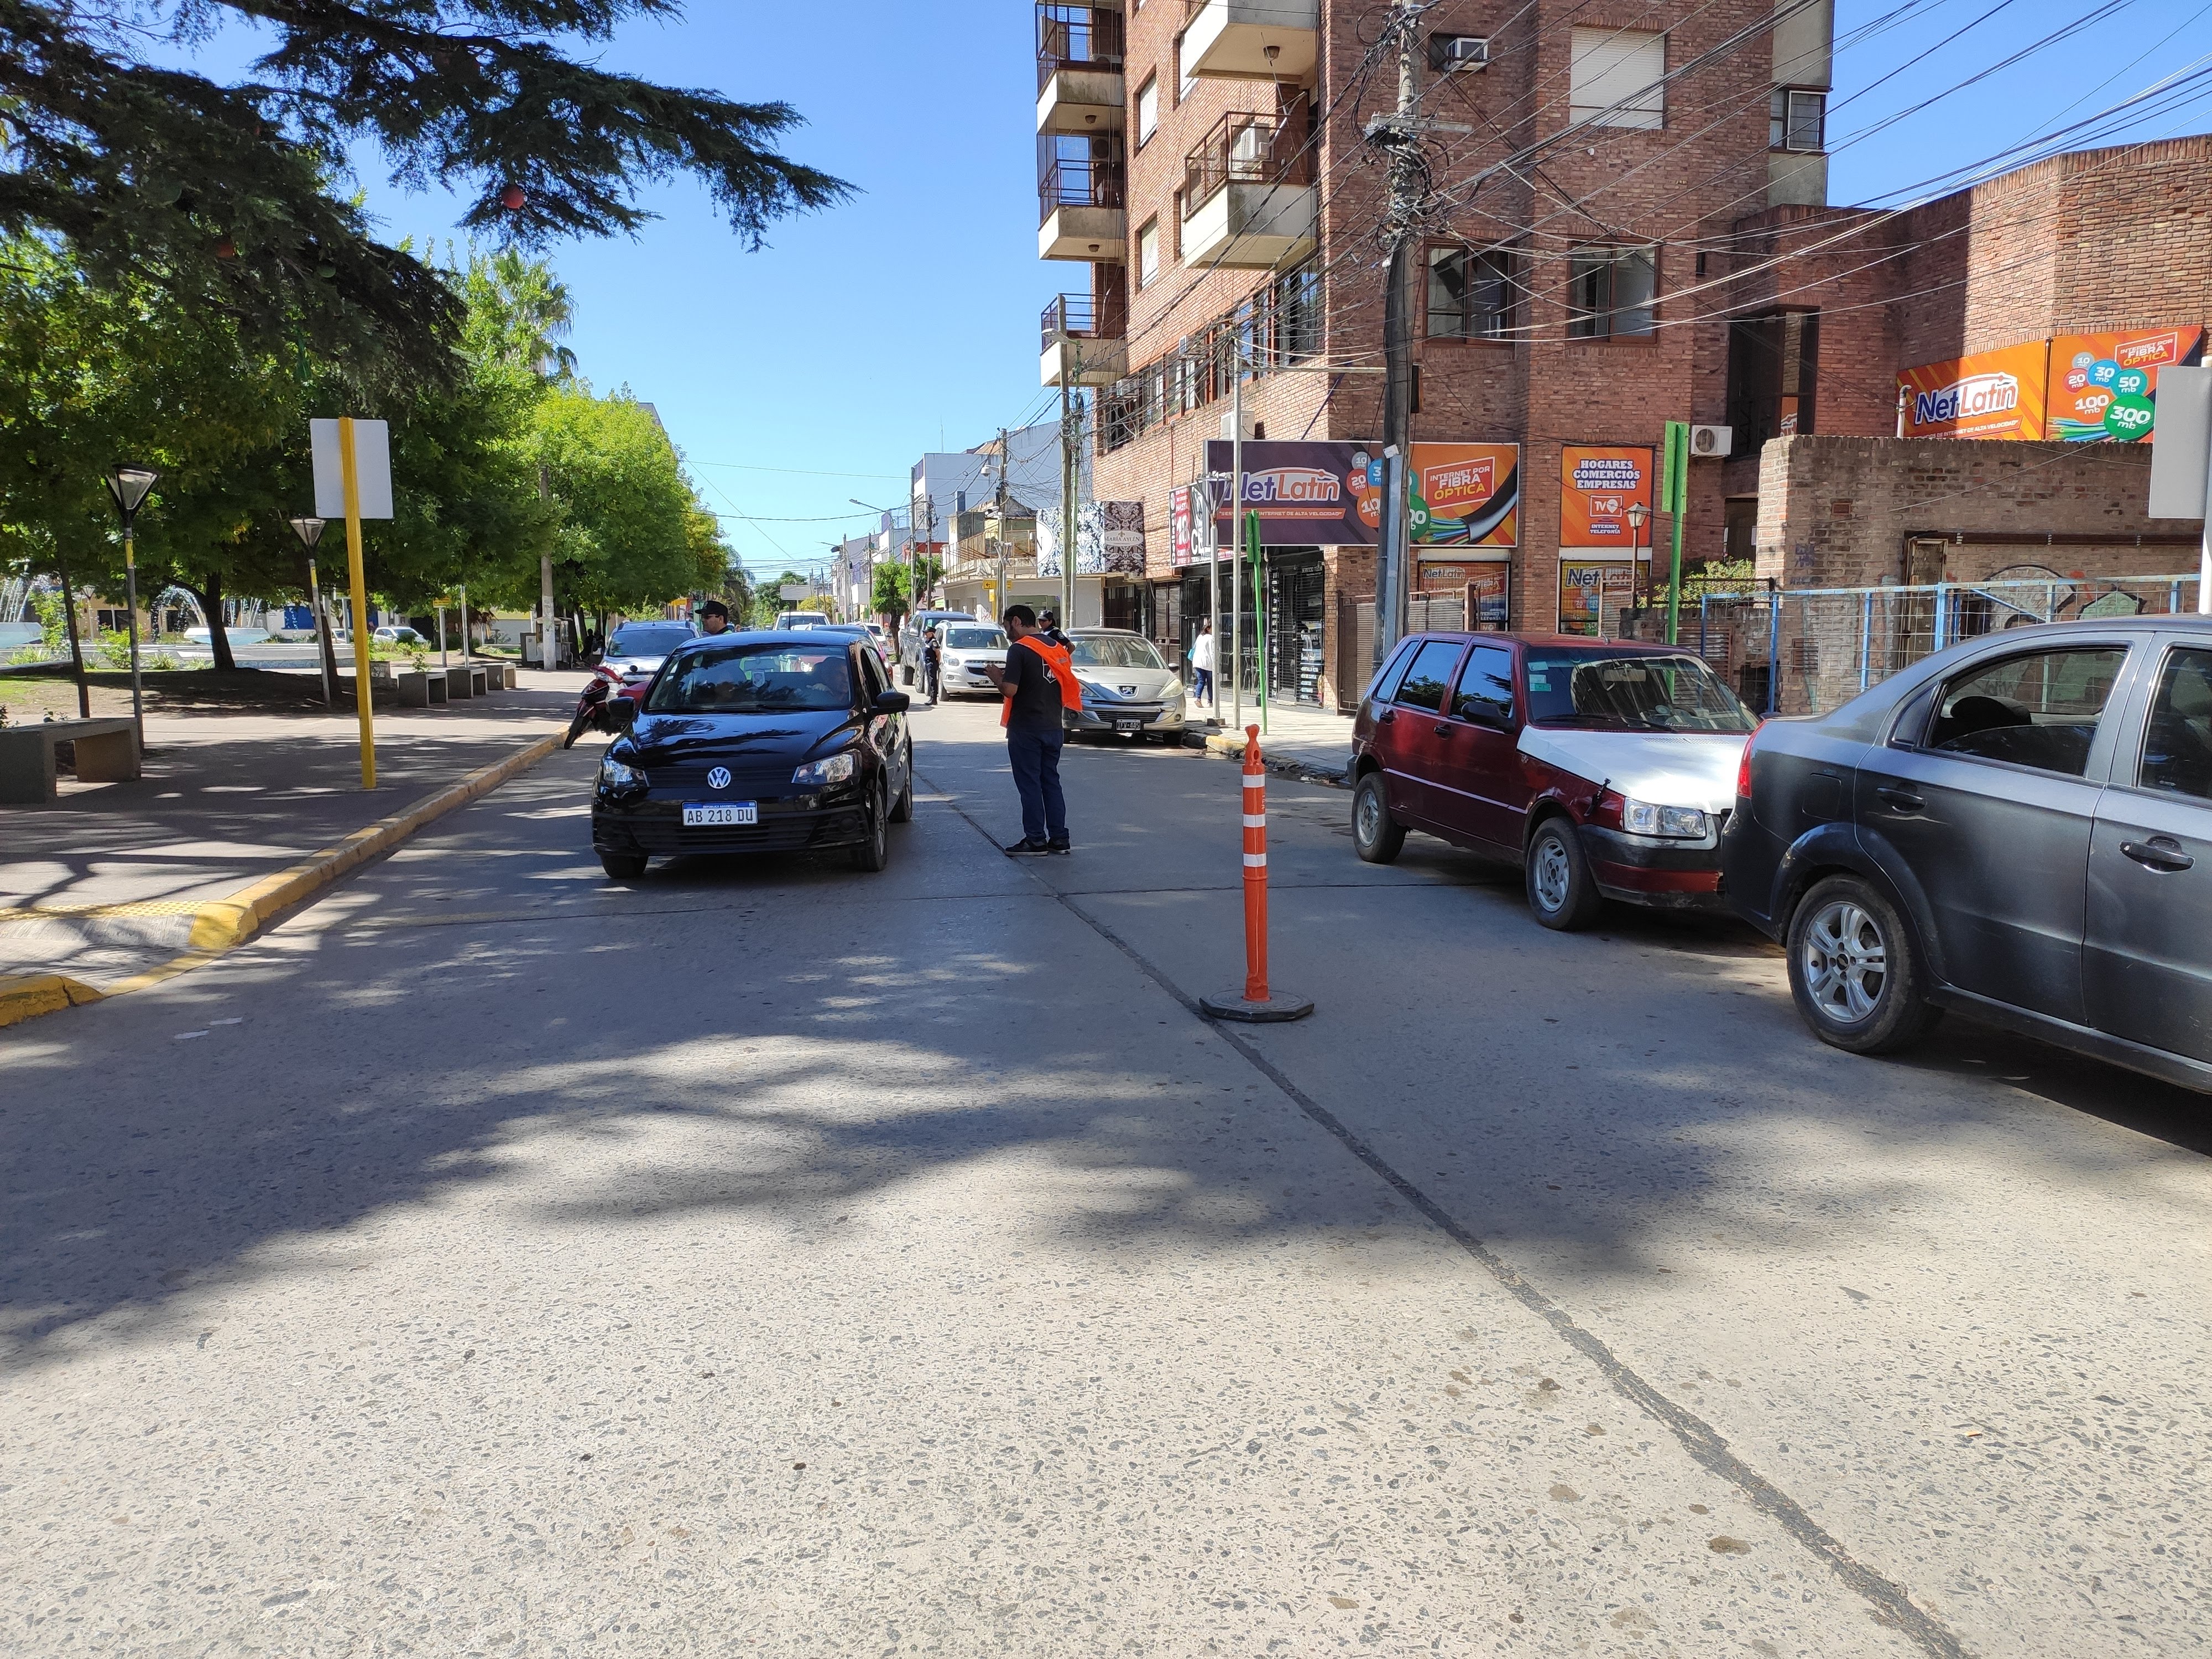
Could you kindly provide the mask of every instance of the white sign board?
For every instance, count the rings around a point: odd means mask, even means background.
[[[387,422],[357,418],[352,422],[359,515],[362,520],[389,520],[393,517]],[[341,522],[345,516],[340,443],[340,422],[336,419],[313,419],[311,423],[316,516]]]
[[[780,597],[787,602],[795,602],[805,600],[813,592],[811,585],[804,583],[784,583],[779,589]]]
[[[2206,517],[2208,449],[2212,449],[2212,367],[2170,366],[2159,372],[2156,403],[2156,425],[2147,514],[2156,519],[2202,520]]]

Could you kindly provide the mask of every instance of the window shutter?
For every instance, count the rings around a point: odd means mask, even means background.
[[[1665,35],[1662,33],[1576,27],[1571,36],[1571,121],[1593,120],[1601,125],[1655,130],[1664,125]]]

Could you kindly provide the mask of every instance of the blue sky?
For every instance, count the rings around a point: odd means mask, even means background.
[[[847,206],[782,223],[760,253],[745,253],[697,189],[676,184],[648,197],[661,218],[635,240],[564,245],[551,254],[577,305],[573,348],[601,390],[625,384],[656,405],[749,568],[818,562],[825,542],[872,525],[849,501],[902,502],[908,467],[925,450],[963,447],[1048,408],[1036,380],[1037,313],[1056,291],[1084,286],[1083,269],[1036,259],[1033,17],[1030,8],[850,1],[836,7],[708,3],[681,23],[633,25],[603,55],[610,67],[747,100],[784,99],[807,117],[786,149],[858,186]],[[1880,199],[2135,93],[2212,46],[2196,26],[2212,12],[2195,0],[1838,0],[1838,39],[1898,13],[1894,21],[1838,58],[1831,192],[1838,204]],[[366,155],[361,181],[391,234],[444,239],[459,213],[450,200],[394,190]],[[1899,114],[2072,21],[2112,7],[2100,22],[1915,115]],[[2157,137],[2212,125],[2212,106],[2199,100],[2151,118],[2126,137]],[[1969,23],[1959,40],[1869,90],[1869,84]],[[234,36],[210,50],[228,57],[245,44]]]

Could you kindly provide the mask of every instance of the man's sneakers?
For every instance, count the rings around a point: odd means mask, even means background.
[[[1049,841],[1045,844],[1044,851],[1052,854],[1069,854],[1072,851],[1072,845],[1069,838],[1062,837],[1058,839]]]
[[[1066,854],[1072,852],[1072,842],[1065,838],[1054,841],[1041,841],[1026,838],[1006,847],[1002,850],[1010,857]]]

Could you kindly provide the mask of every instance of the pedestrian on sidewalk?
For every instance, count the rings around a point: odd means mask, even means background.
[[[1202,621],[1189,653],[1189,661],[1193,672],[1193,695],[1195,701],[1205,702],[1211,708],[1213,705],[1213,672],[1215,662],[1215,647],[1210,621]]]
[[[986,665],[983,671],[1002,691],[1002,726],[1006,729],[1010,763],[1021,803],[1024,836],[1002,849],[1010,856],[1069,853],[1071,843],[1059,770],[1064,734],[1064,709],[1081,708],[1081,695],[1067,647],[1052,643],[1039,632],[1036,613],[1027,605],[1008,607],[1002,620],[1010,642],[1004,669]]]

